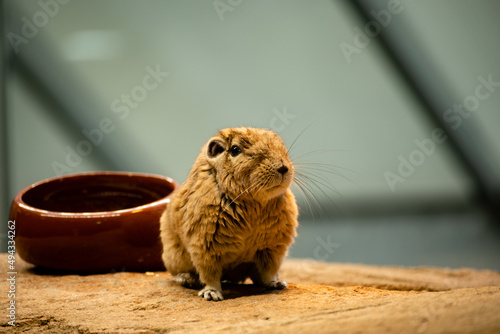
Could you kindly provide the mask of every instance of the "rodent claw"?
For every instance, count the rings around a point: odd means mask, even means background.
[[[277,281],[272,281],[268,284],[265,286],[269,289],[284,289],[288,287],[288,284],[284,281],[279,280]]]
[[[205,300],[210,301],[210,300],[215,301],[221,301],[224,299],[221,292],[213,289],[208,288],[200,290],[198,294],[198,295],[204,298]]]

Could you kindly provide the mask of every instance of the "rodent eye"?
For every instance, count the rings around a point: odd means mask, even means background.
[[[241,153],[242,153],[242,152],[241,148],[235,145],[233,145],[230,149],[230,153],[232,157],[235,157]]]

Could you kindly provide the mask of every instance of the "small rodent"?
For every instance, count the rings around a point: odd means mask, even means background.
[[[298,210],[294,196],[289,188],[293,180],[294,168],[283,140],[273,131],[255,128],[241,127],[222,129],[204,145],[191,170],[186,181],[173,194],[170,202],[160,219],[161,237],[163,248],[162,259],[167,269],[176,279],[178,283],[191,288],[202,288],[198,294],[207,300],[222,301],[221,279],[240,283],[250,276],[254,284],[273,289],[287,288],[287,283],[279,279],[278,271],[296,234]]]

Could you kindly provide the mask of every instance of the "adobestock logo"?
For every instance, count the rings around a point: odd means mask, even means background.
[[[326,240],[323,240],[319,235],[316,239],[318,245],[314,250],[314,259],[317,260],[325,261],[336,251],[334,250],[338,248],[342,245],[340,244],[332,241],[331,238],[332,238],[330,234],[326,237]]]
[[[55,174],[59,176],[70,173],[82,163],[84,158],[88,156],[93,152],[94,148],[102,144],[106,135],[111,133],[116,129],[116,125],[111,118],[104,117],[98,122],[98,126],[92,129],[83,129],[81,132],[85,138],[77,143],[74,148],[69,145],[65,145],[65,157],[64,162],[53,161],[51,165]],[[162,71],[158,63],[155,68],[148,66],[145,69],[146,73],[143,78],[140,85],[134,86],[129,93],[124,93],[118,98],[112,101],[110,108],[113,113],[119,114],[118,118],[123,121],[129,116],[130,110],[138,107],[139,103],[145,100],[150,92],[156,89],[169,76],[169,72]]]
[[[355,33],[352,44],[342,41],[339,46],[348,64],[352,62],[352,56],[355,54],[360,54],[362,50],[368,46],[373,38],[376,38],[381,32],[383,28],[387,27],[391,23],[393,16],[401,13],[404,8],[400,0],[389,0],[387,3],[387,9],[382,9],[378,11],[371,10],[370,15],[374,18],[366,23],[363,30],[356,25],[353,29]]]
[[[406,156],[398,155],[398,165],[396,172],[386,171],[383,175],[391,191],[394,192],[398,183],[402,183],[414,174],[417,167],[421,166],[429,157],[435,153],[437,145],[445,142],[448,137],[442,128],[438,127],[432,130],[429,138],[421,139],[415,139],[414,142],[417,147]],[[456,103],[445,111],[442,116],[445,123],[449,124],[452,130],[456,130],[463,124],[463,120],[469,118],[473,112],[478,110],[481,102],[489,98],[496,90],[500,86],[500,82],[493,81],[492,74],[488,74],[487,78],[480,76],[476,79],[480,82],[476,87],[473,94],[466,96],[462,103]]]
[[[37,2],[40,7],[40,10],[35,12],[31,17],[31,19],[25,16],[21,18],[22,23],[21,31],[21,35],[11,32],[7,33],[7,38],[16,54],[20,51],[20,46],[26,44],[38,35],[39,31],[47,25],[51,19],[55,17],[59,12],[60,6],[69,3],[70,0],[41,0]]]
[[[271,118],[270,123],[270,129],[277,133],[281,132],[286,129],[286,128],[291,122],[291,120],[295,119],[296,115],[287,112],[287,108],[288,107],[284,106],[282,111],[281,111],[277,108],[273,108],[272,112],[275,116]]]
[[[401,182],[401,183],[414,174],[416,167],[423,165],[427,158],[434,154],[436,147],[436,143],[441,144],[447,140],[447,136],[442,128],[437,128],[433,130],[430,138],[426,138],[422,140],[417,139],[413,140],[417,147],[417,148],[410,152],[407,158],[402,155],[398,155],[399,166],[398,164],[397,173],[385,171],[384,176],[388,185],[392,192],[394,192],[396,184]]]
[[[447,109],[443,115],[444,122],[450,123],[450,127],[454,130],[458,129],[462,125],[463,119],[468,119],[474,111],[478,110],[481,102],[486,100],[495,92],[497,87],[500,87],[500,82],[493,81],[492,74],[489,74],[486,80],[483,76],[477,78],[480,84],[476,86],[474,93],[466,97],[461,104],[454,104],[452,108]]]
[[[147,97],[149,92],[154,90],[171,74],[168,72],[161,71],[159,63],[154,70],[150,65],[145,68],[147,74],[143,77],[141,85],[136,85],[131,89],[129,94],[121,94],[120,98],[115,99],[111,104],[111,110],[115,113],[122,114],[118,117],[122,120],[126,119],[130,113],[130,109],[136,109],[140,102],[144,101]]]
[[[226,1],[220,0],[214,0],[213,3],[214,8],[220,20],[220,21],[224,21],[224,14],[227,12],[233,12],[236,7],[240,6],[243,1],[244,0],[224,0]]]
[[[340,248],[341,244],[333,241],[332,234],[329,234],[324,238],[320,236],[315,237],[316,245],[312,254],[313,261],[326,261],[330,259]],[[305,260],[303,260],[295,264],[298,269],[295,273],[299,279],[310,279],[312,275],[316,275],[318,263]]]

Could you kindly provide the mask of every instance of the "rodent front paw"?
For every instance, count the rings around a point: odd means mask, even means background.
[[[288,287],[288,285],[285,281],[279,280],[275,280],[277,281],[272,281],[268,283],[265,285],[267,289],[284,289]]]
[[[205,288],[199,291],[198,295],[204,298],[205,300],[210,301],[210,300],[215,301],[221,301],[224,299],[221,291],[214,289],[210,287],[205,287]]]

